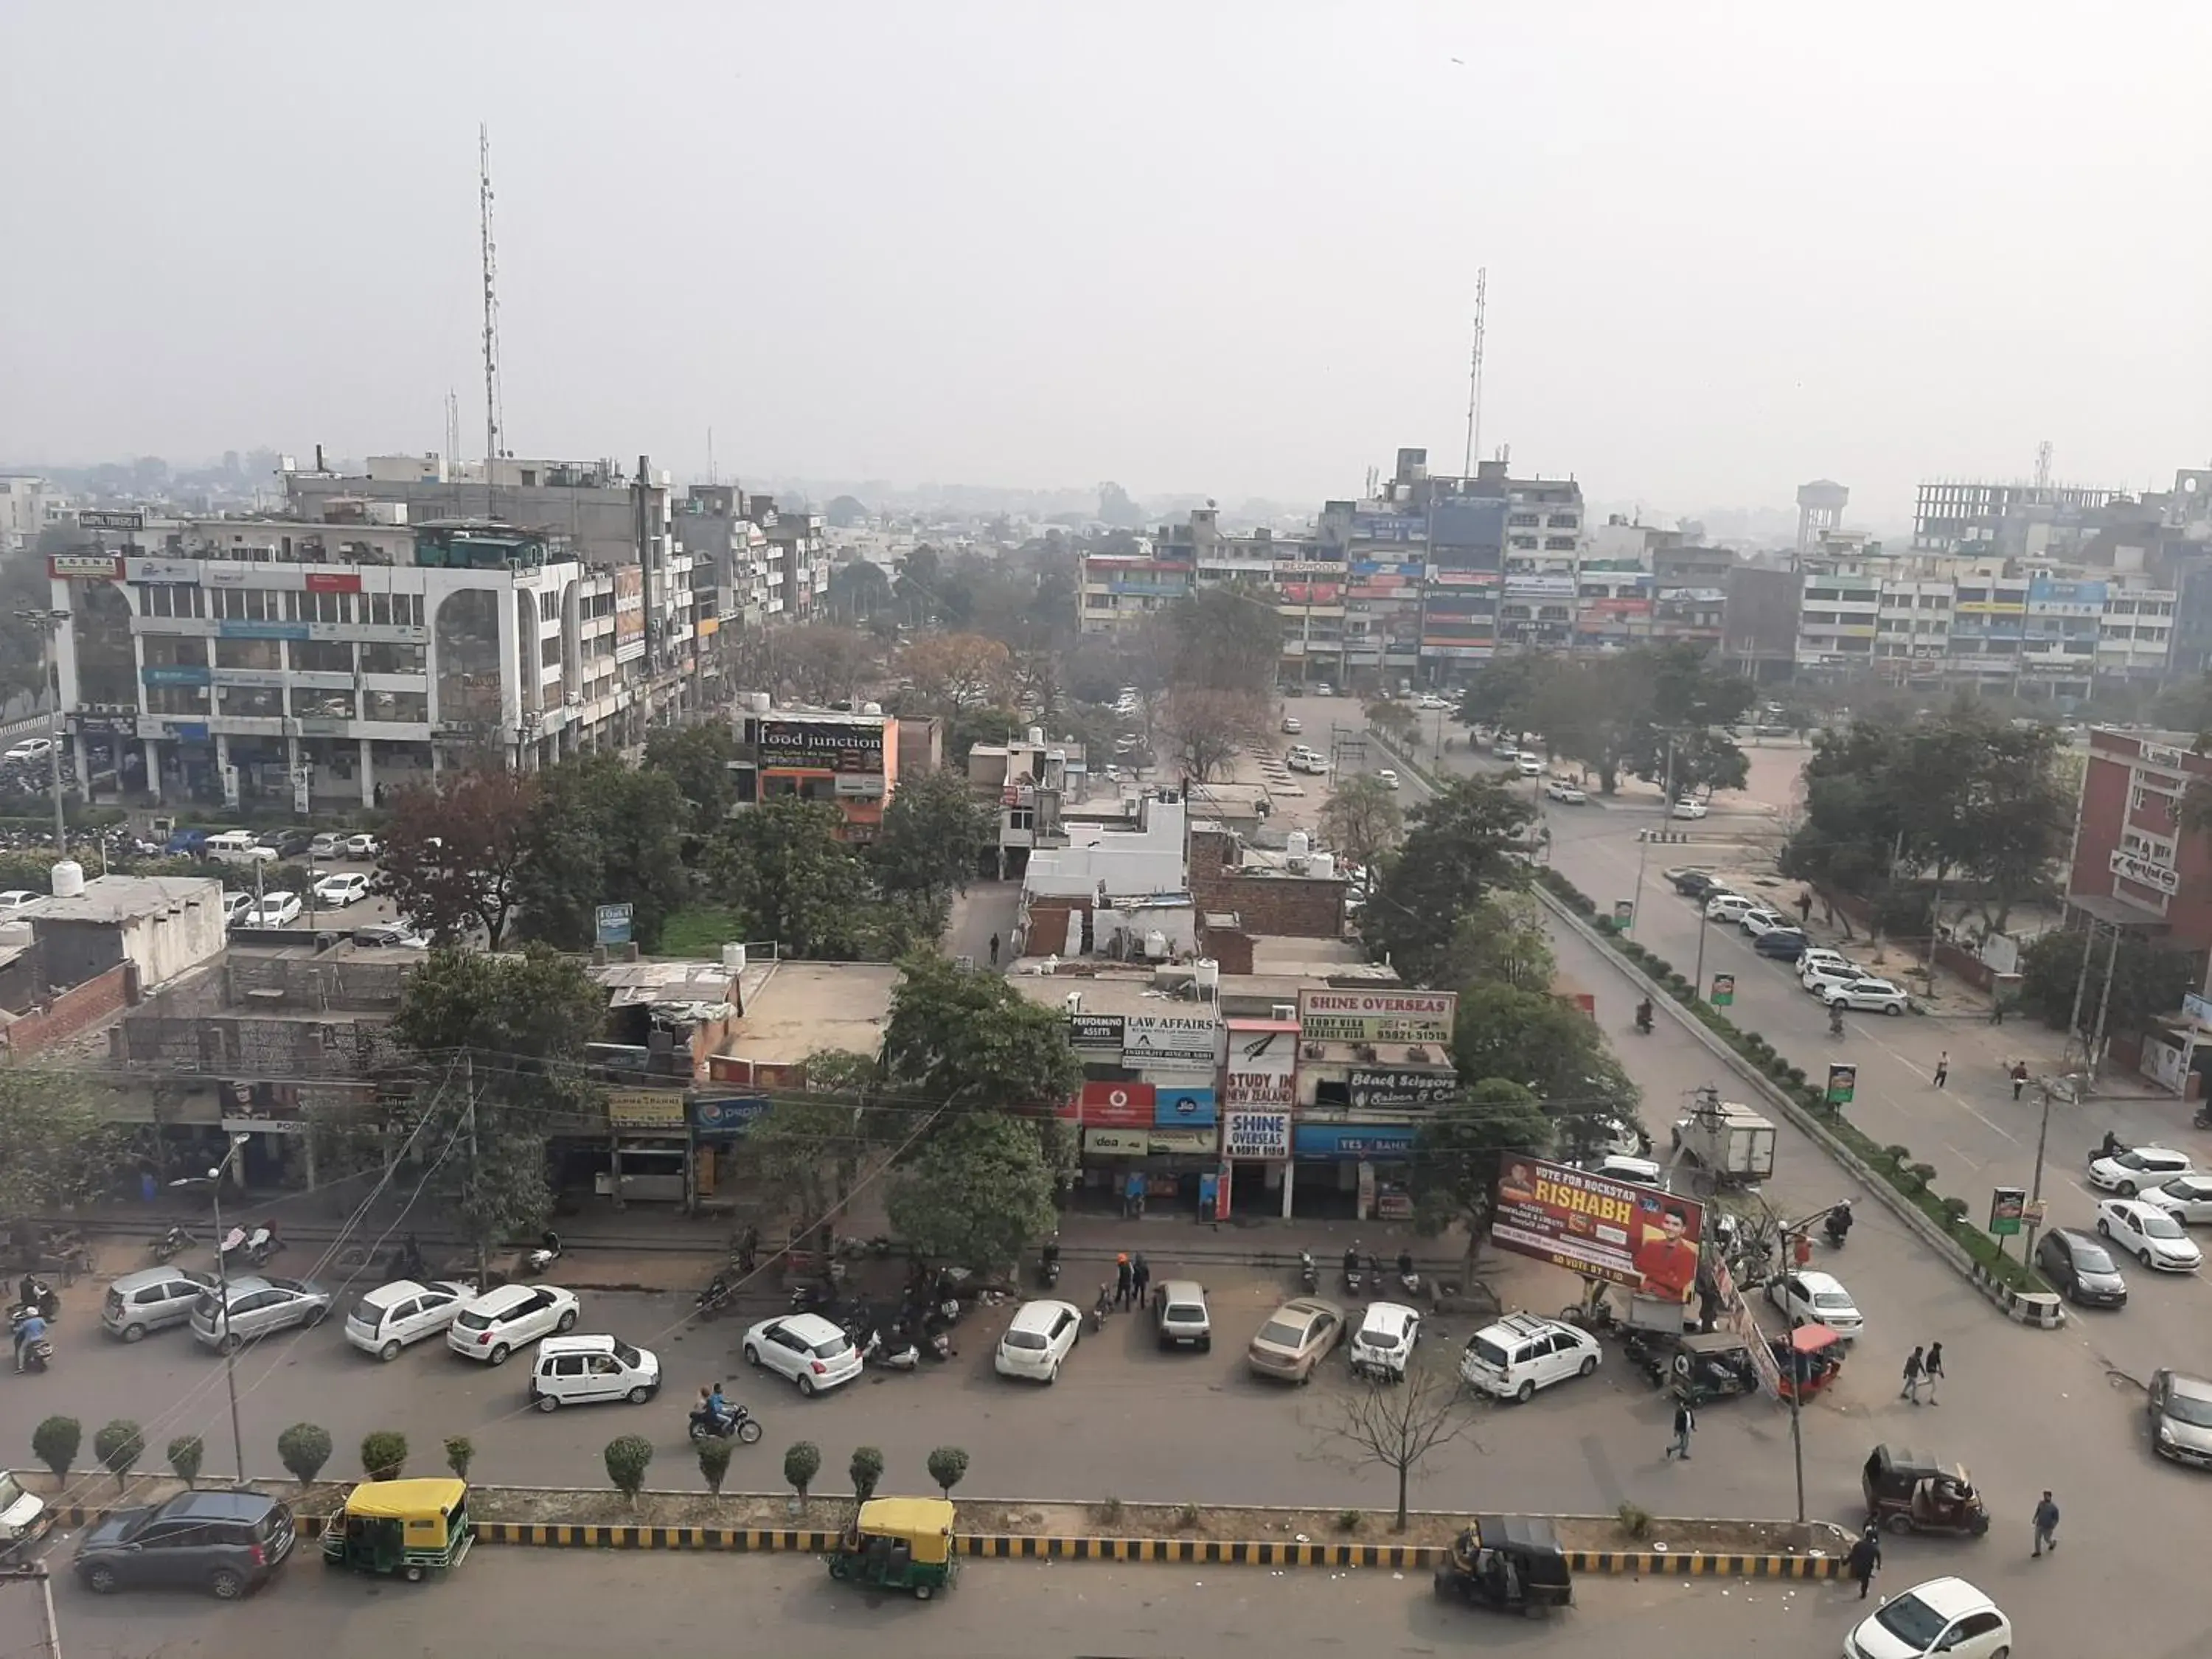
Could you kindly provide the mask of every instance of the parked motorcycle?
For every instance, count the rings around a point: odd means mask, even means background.
[[[1091,1328],[1094,1334],[1103,1332],[1107,1320],[1114,1309],[1114,1288],[1111,1284],[1102,1284],[1090,1315]]]
[[[1363,1285],[1363,1272],[1356,1243],[1345,1253],[1343,1262],[1343,1274],[1346,1294],[1351,1297],[1360,1295]]]
[[[165,1265],[198,1242],[191,1232],[180,1225],[172,1225],[161,1237],[150,1241],[149,1249],[155,1262]]]
[[[1317,1264],[1310,1251],[1300,1250],[1299,1256],[1301,1284],[1304,1290],[1310,1293],[1318,1291],[1319,1277]]]
[[[901,1325],[894,1325],[889,1340],[880,1328],[869,1330],[865,1341],[859,1345],[863,1364],[898,1371],[910,1371],[917,1367],[921,1355],[919,1347]]]
[[[286,1248],[272,1222],[264,1221],[256,1226],[248,1236],[245,1244],[245,1257],[249,1265],[258,1267],[264,1265],[274,1255]]]
[[[734,1295],[734,1285],[726,1274],[717,1273],[695,1300],[695,1316],[703,1321],[712,1321],[726,1310]]]
[[[763,1437],[762,1426],[742,1404],[734,1404],[721,1416],[713,1416],[703,1407],[695,1407],[689,1415],[689,1436],[693,1442],[702,1442],[710,1437],[735,1438],[745,1445],[756,1443]]]
[[[541,1235],[541,1245],[527,1253],[523,1262],[524,1272],[532,1275],[541,1274],[562,1256],[562,1240],[557,1233],[549,1230]]]
[[[1401,1292],[1410,1298],[1419,1296],[1421,1285],[1421,1279],[1409,1252],[1401,1251],[1397,1259],[1397,1276]]]
[[[1041,1250],[1038,1269],[1039,1281],[1047,1290],[1055,1286],[1060,1275],[1060,1246],[1055,1235],[1045,1243]]]

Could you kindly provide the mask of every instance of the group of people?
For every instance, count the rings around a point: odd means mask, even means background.
[[[1125,1252],[1117,1255],[1113,1305],[1119,1310],[1143,1305],[1152,1277],[1150,1265],[1142,1253],[1132,1255]]]
[[[1848,1576],[1858,1583],[1861,1600],[1868,1595],[1872,1578],[1881,1565],[1882,1558],[1878,1520],[1870,1518],[1846,1555],[1845,1566]],[[2052,1491],[2045,1489],[2031,1516],[2033,1541],[2031,1558],[2040,1558],[2048,1550],[2055,1553],[2059,1512]]]

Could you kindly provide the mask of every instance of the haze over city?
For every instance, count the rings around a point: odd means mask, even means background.
[[[2185,201],[2212,143],[2191,100],[2156,94],[2158,63],[2193,61],[2212,40],[2202,8],[2022,5],[1871,6],[1835,20],[1713,3],[1514,10],[1456,5],[1138,5],[1090,9],[956,3],[920,7],[642,6],[392,5],[368,20],[253,3],[185,12],[143,4],[12,9],[0,41],[18,71],[0,116],[13,181],[12,254],[0,276],[0,453],[26,465],[268,445],[351,455],[440,447],[448,389],[459,392],[465,455],[481,449],[477,129],[493,134],[507,447],[522,454],[631,453],[703,477],[709,428],[722,475],[928,480],[1316,500],[1350,493],[1402,442],[1460,461],[1475,270],[1490,273],[1484,451],[1510,443],[1516,473],[1576,474],[1598,498],[1677,512],[1784,503],[1803,478],[1848,480],[1856,520],[1900,521],[1919,477],[2025,476],[2047,438],[2059,478],[2140,488],[2203,455],[2209,325],[2199,292],[2212,234]]]

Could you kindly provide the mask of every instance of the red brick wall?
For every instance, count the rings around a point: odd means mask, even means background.
[[[1231,975],[1249,975],[1254,972],[1254,941],[1249,934],[1238,929],[1206,929],[1200,940],[1201,951],[1218,963],[1222,972]]]
[[[1088,902],[1062,898],[1032,900],[1030,906],[1024,948],[1026,954],[1037,957],[1064,953],[1068,927],[1067,916],[1073,911],[1080,911],[1088,917],[1092,908]],[[1091,927],[1086,921],[1085,932],[1086,942],[1091,939]]]
[[[68,1039],[117,1014],[139,1000],[136,966],[125,961],[97,977],[63,993],[10,1024],[0,1036],[9,1056],[19,1059]]]
[[[1348,882],[1341,878],[1322,879],[1282,874],[1243,874],[1224,866],[1234,848],[1234,838],[1224,832],[1194,829],[1190,834],[1189,884],[1199,914],[1235,914],[1247,934],[1336,939],[1341,936]]]

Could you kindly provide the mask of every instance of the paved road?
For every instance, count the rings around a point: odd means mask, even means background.
[[[644,1652],[691,1655],[730,1651],[745,1628],[773,1629],[781,1651],[823,1656],[894,1651],[906,1659],[1156,1659],[1297,1654],[1428,1655],[1470,1648],[1522,1654],[1635,1654],[1641,1659],[1711,1659],[1715,1653],[1767,1656],[1834,1653],[1861,1609],[1851,1591],[1828,1585],[1689,1580],[1583,1581],[1575,1607],[1544,1623],[1470,1612],[1439,1601],[1420,1574],[968,1562],[952,1590],[927,1604],[835,1584],[813,1558],[570,1553],[484,1547],[447,1581],[416,1585],[327,1573],[313,1558],[294,1564],[263,1594],[234,1606],[164,1593],[97,1600],[63,1578],[55,1593],[64,1651],[72,1659],[240,1659],[240,1656],[316,1653],[325,1659],[417,1659],[485,1650],[538,1659],[596,1659]],[[31,1591],[0,1589],[0,1655],[37,1652]],[[1891,1573],[1897,1589],[1912,1582],[1902,1564]]]

